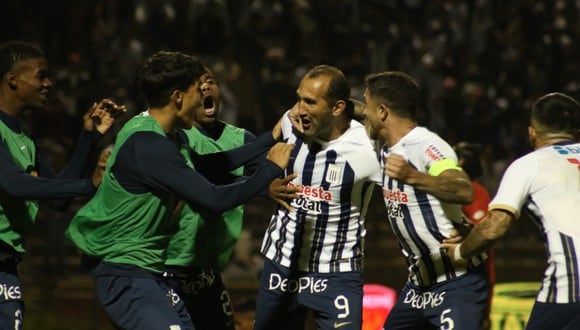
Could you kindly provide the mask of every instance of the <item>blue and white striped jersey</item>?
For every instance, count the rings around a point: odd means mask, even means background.
[[[548,253],[548,265],[544,275],[543,284],[537,296],[538,301],[546,303],[580,303],[580,222],[578,218],[580,213],[580,143],[570,143],[547,146],[536,150],[516,160],[509,166],[504,174],[496,195],[490,204],[490,210],[497,209],[508,211],[518,217],[522,206],[526,205],[533,215],[534,220],[543,231]]]
[[[363,125],[352,119],[350,126],[339,138],[328,142],[318,141],[308,144],[294,135],[289,119],[285,116],[282,125],[284,139],[296,145],[286,172],[299,174],[291,184],[304,186],[300,193],[301,197],[291,202],[292,213],[279,206],[273,215],[263,241],[261,251],[265,257],[283,266],[304,271],[326,273],[335,272],[361,271],[363,266],[363,243],[365,235],[364,218],[374,185],[380,183],[380,169],[379,162]]]
[[[471,259],[466,267],[454,267],[445,252],[440,246],[443,239],[449,237],[450,232],[454,227],[453,222],[463,223],[463,214],[461,210],[461,205],[444,203],[440,201],[435,197],[410,185],[404,184],[392,178],[388,177],[383,173],[383,196],[387,210],[387,217],[394,232],[398,239],[409,270],[409,281],[418,286],[428,286],[448,280],[464,274],[470,269],[480,264],[487,258],[485,254],[479,255]],[[384,157],[391,152],[403,156],[414,168],[423,173],[428,173],[431,166],[444,159],[452,159],[457,162],[457,157],[451,146],[436,134],[423,127],[416,127],[389,149],[383,147],[380,165],[384,165]]]

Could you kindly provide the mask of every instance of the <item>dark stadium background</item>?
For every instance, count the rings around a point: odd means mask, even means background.
[[[260,133],[270,128],[283,111],[294,103],[296,85],[304,71],[316,64],[326,63],[340,67],[352,81],[353,95],[360,98],[365,74],[385,70],[402,70],[412,75],[423,88],[420,124],[426,125],[452,143],[467,140],[483,144],[484,183],[493,193],[506,165],[514,158],[530,150],[526,136],[529,107],[536,98],[550,91],[561,91],[578,98],[580,94],[580,2],[576,0],[514,1],[348,0],[127,0],[39,1],[1,0],[0,5],[0,42],[16,39],[36,42],[44,48],[55,85],[51,93],[51,102],[45,111],[30,113],[26,120],[44,155],[57,170],[65,164],[74,146],[82,114],[94,100],[109,97],[129,108],[129,116],[145,109],[135,86],[135,73],[145,57],[160,49],[180,50],[200,56],[210,64],[220,83],[224,98],[222,112],[227,121]],[[71,215],[85,201],[78,199],[67,213],[58,213],[43,209],[38,224],[27,242],[28,253],[20,268],[26,301],[25,329],[111,329],[94,298],[91,277],[79,267],[79,254],[63,234]],[[235,257],[224,273],[238,311],[251,314],[260,264],[257,252],[273,205],[270,201],[256,199],[247,205],[246,231]],[[542,275],[546,255],[539,235],[524,216],[497,246],[496,265],[498,281],[538,281]],[[365,281],[390,286],[398,290],[404,282],[407,272],[396,242],[385,221],[382,202],[374,198],[367,218],[366,264]],[[109,134],[102,145],[111,141],[114,134]]]

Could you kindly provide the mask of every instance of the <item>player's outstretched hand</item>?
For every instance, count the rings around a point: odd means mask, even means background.
[[[284,169],[287,167],[291,152],[295,146],[294,144],[290,144],[278,142],[270,149],[266,158],[273,162],[281,168]]]
[[[104,99],[96,103],[96,101],[88,111],[87,111],[83,117],[84,126],[85,130],[91,131],[95,128],[99,133],[104,134],[111,127],[115,119],[122,115],[126,112],[126,107],[117,105],[116,103],[109,99]]]
[[[302,188],[301,186],[289,185],[290,182],[297,177],[297,174],[293,173],[283,178],[274,179],[271,183],[269,187],[269,196],[281,206],[287,210],[292,212],[292,208],[288,202],[291,199],[295,199],[301,197],[298,193]]]
[[[92,181],[94,186],[97,187],[99,186],[101,182],[104,175],[105,170],[107,161],[109,157],[111,154],[111,148],[108,147],[103,150],[100,155],[96,166],[92,176]]]

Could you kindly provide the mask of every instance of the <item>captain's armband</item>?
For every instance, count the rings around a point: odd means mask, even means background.
[[[434,176],[438,176],[443,172],[449,169],[453,169],[457,170],[462,171],[462,168],[458,165],[456,161],[450,158],[446,158],[434,163],[429,169],[428,171],[429,175]]]

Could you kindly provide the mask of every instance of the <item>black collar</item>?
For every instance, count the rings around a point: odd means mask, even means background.
[[[569,140],[567,141],[563,141],[557,142],[551,145],[562,146],[578,143],[575,141]]]
[[[13,131],[17,133],[21,133],[22,132],[21,125],[20,121],[16,118],[11,116],[0,110],[0,121],[1,121]]]

